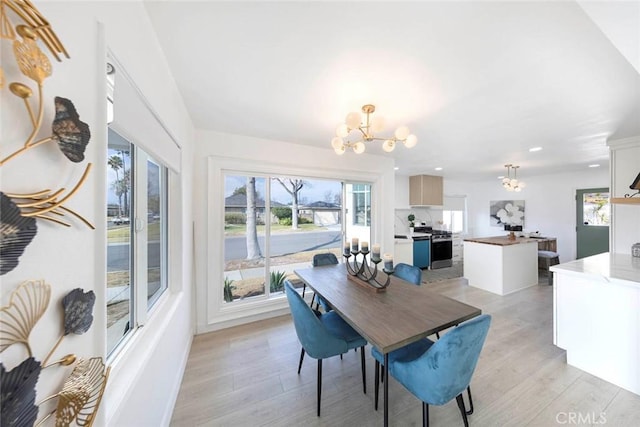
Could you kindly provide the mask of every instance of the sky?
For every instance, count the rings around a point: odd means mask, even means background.
[[[325,201],[325,195],[329,192],[331,192],[330,202],[334,202],[333,196],[337,194],[341,195],[342,189],[342,182],[336,181],[311,179],[305,180],[305,184],[299,194],[300,203],[312,203],[318,201]],[[277,181],[273,180],[271,187],[271,200],[279,202],[283,204],[291,204],[292,197]],[[247,180],[247,176],[225,175],[225,197],[229,196],[233,193],[235,189],[246,185]],[[256,180],[256,188],[261,198],[265,196],[265,178],[259,177]]]

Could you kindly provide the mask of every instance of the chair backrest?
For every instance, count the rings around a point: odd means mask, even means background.
[[[435,405],[445,404],[463,392],[469,385],[490,326],[491,316],[485,314],[462,323],[436,341],[425,353],[413,362],[397,367],[401,369],[408,369],[410,364],[416,381],[412,381],[411,388],[406,384],[407,388],[424,402]]]
[[[403,263],[399,263],[395,265],[393,275],[416,285],[420,285],[422,278],[422,270],[418,267],[410,265]]]
[[[284,285],[286,294],[290,308],[297,336],[303,348],[310,357],[318,359],[329,357],[346,352],[348,350],[346,341],[337,338],[328,332],[323,324],[312,310],[293,287],[289,281],[285,280]]]
[[[338,264],[338,260],[335,254],[329,252],[325,253],[320,253],[313,256],[313,267],[329,265]]]

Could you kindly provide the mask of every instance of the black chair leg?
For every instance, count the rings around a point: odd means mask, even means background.
[[[423,427],[428,427],[429,425],[429,405],[422,401],[423,424]]]
[[[344,355],[340,354],[340,359],[343,360],[343,356]]]
[[[377,412],[378,406],[379,386],[379,370],[380,364],[376,359],[375,361],[375,374],[374,381],[375,385],[374,400],[374,408]]]
[[[381,377],[380,382],[382,382],[383,384],[384,380],[384,368],[381,364],[380,367],[380,373],[381,371],[380,379]]]
[[[362,371],[363,387],[363,391],[366,396],[366,372],[365,359],[365,355],[364,353],[365,349],[363,345],[361,348],[361,365]]]
[[[471,392],[470,387],[469,385],[467,388],[467,389],[470,406],[470,409],[467,411],[466,412],[467,415],[472,415],[474,411],[474,409]]]
[[[300,374],[301,368],[303,361],[305,353],[304,347],[303,349],[302,347],[300,357],[298,369],[297,373]]]
[[[318,359],[317,380],[317,415],[319,418],[320,414],[321,399],[322,379],[322,359]]]
[[[466,412],[462,394],[461,394],[456,397],[456,400],[463,419],[464,425],[465,427],[469,426]]]

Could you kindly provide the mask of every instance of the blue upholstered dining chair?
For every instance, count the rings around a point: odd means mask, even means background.
[[[422,278],[422,270],[418,267],[403,263],[399,263],[395,265],[393,275],[416,285],[420,285]]]
[[[305,352],[318,361],[317,370],[317,415],[320,416],[321,391],[322,387],[322,359],[342,354],[353,348],[361,347],[361,364],[364,394],[366,394],[366,375],[364,347],[368,342],[361,336],[334,311],[317,315],[294,289],[289,281],[285,280],[285,290],[298,338],[303,348],[298,373],[300,372],[300,368]]]
[[[316,267],[330,265],[334,265],[338,264],[338,260],[334,253],[326,252],[328,253],[321,253],[313,255],[312,263],[313,267]],[[331,306],[324,299],[318,295],[314,294],[311,304],[313,304],[314,298],[317,298],[317,303],[316,310],[321,305],[325,313],[332,310]],[[303,290],[303,298],[304,296],[304,288]]]
[[[467,412],[462,393],[468,388],[490,326],[491,316],[485,314],[462,323],[446,334],[435,343],[428,339],[421,340],[389,353],[388,373],[419,399],[423,402],[423,427],[429,426],[428,405],[442,405],[455,398],[462,416],[465,427],[469,427],[467,417],[473,410]],[[376,361],[375,377],[375,407],[377,411],[379,386],[378,379],[379,365],[384,362],[384,355],[373,347],[372,354]]]

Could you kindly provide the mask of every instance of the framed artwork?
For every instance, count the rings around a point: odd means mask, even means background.
[[[490,225],[492,226],[504,228],[504,225],[520,226],[524,227],[525,211],[525,200],[501,200],[499,201],[490,201]]]

